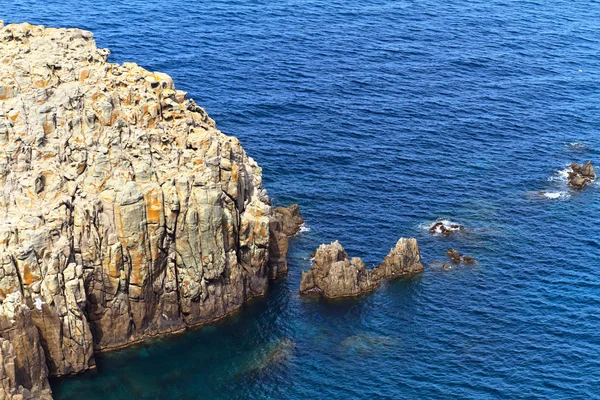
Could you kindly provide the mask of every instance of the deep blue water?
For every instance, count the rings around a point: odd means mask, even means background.
[[[92,29],[99,46],[111,48],[113,62],[134,61],[148,69],[166,72],[214,118],[222,131],[240,138],[246,150],[263,168],[265,185],[277,204],[299,203],[310,230],[292,240],[290,274],[276,283],[269,293],[223,323],[98,357],[98,372],[54,382],[55,399],[190,399],[271,398],[275,399],[424,398],[552,398],[579,399],[600,398],[600,276],[600,184],[579,193],[570,192],[558,173],[571,161],[600,160],[600,1],[533,1],[474,0],[372,1],[201,1],[109,0],[90,2],[35,0],[25,2],[1,0],[3,20]],[[319,244],[339,239],[351,256],[361,256],[369,266],[378,263],[401,235],[418,238],[426,270],[420,278],[386,285],[369,297],[334,303],[307,301],[297,295],[302,270],[310,267],[309,255]],[[450,246],[479,260],[478,266],[444,271],[439,266]],[[441,218],[464,224],[468,230],[451,238],[431,237],[424,227]]]

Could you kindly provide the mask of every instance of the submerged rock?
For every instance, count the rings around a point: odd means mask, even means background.
[[[454,264],[458,264],[462,262],[466,264],[472,264],[476,262],[477,261],[473,258],[469,256],[465,256],[460,254],[457,250],[453,249],[449,249],[446,254],[451,259]],[[443,269],[451,269],[451,266],[447,264],[443,264]]]
[[[568,185],[577,189],[582,189],[588,184],[594,181],[596,176],[595,173],[594,168],[590,160],[588,162],[582,165],[575,163],[571,163],[570,166],[571,171],[568,174]]]
[[[260,349],[260,353],[254,358],[248,367],[244,368],[245,373],[263,372],[269,369],[285,363],[292,357],[296,347],[295,342],[289,338],[283,337],[268,344],[263,348]]]
[[[399,340],[393,337],[381,335],[377,335],[366,333],[362,333],[347,337],[341,341],[340,345],[342,349],[352,352],[359,353],[363,355],[371,354],[375,354],[382,351],[386,351],[390,348],[395,348],[398,344]]]
[[[367,269],[363,261],[357,257],[350,259],[340,243],[336,241],[328,245],[322,244],[317,250],[314,256],[314,262],[310,271],[302,273],[302,278],[300,286],[300,293],[304,295],[317,294],[327,298],[336,298],[356,296],[367,293],[379,286],[382,279],[390,280],[401,277],[411,276],[423,272],[424,268],[420,261],[420,252],[416,240],[401,238],[379,266],[372,269]]]
[[[262,170],[244,151],[238,139],[221,134],[206,112],[175,87],[171,78],[164,73],[148,71],[133,63],[115,64],[107,62],[109,50],[96,48],[92,33],[75,29],[57,29],[27,24],[0,26],[0,120],[0,144],[4,150],[0,156],[0,301],[6,302],[12,293],[18,293],[41,337],[32,341],[42,345],[51,375],[73,374],[94,366],[93,350],[115,349],[154,336],[209,322],[238,310],[248,299],[266,293],[268,278],[288,268],[269,268],[269,254],[281,265],[288,250],[281,237],[293,234],[302,220],[297,207],[273,210],[262,184]],[[25,361],[17,336],[11,335],[1,344],[4,361],[15,355],[16,365]],[[36,383],[45,374],[43,357],[37,357]],[[29,381],[22,381],[22,374],[8,383],[28,388]],[[270,246],[274,237],[279,246]]]

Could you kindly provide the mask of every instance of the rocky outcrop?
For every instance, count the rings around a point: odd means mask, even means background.
[[[587,185],[595,180],[595,172],[591,161],[589,161],[582,165],[575,163],[571,163],[570,166],[571,171],[568,174],[568,185],[577,189],[583,189]]]
[[[288,207],[277,207],[273,209],[273,213],[270,219],[269,232],[269,278],[275,278],[288,272],[287,254],[289,246],[289,238],[297,234],[304,222],[301,216],[299,207],[296,203]]]
[[[429,229],[430,234],[441,234],[445,236],[449,236],[456,231],[460,231],[464,230],[464,226],[462,225],[450,223],[446,223],[443,221],[436,221]]]
[[[459,264],[462,262],[466,264],[473,264],[477,261],[475,259],[469,256],[465,255],[461,255],[457,250],[453,249],[449,249],[446,253],[447,255],[451,260],[453,264]],[[449,264],[443,264],[442,267],[443,269],[448,270],[453,268],[453,266]]]
[[[412,276],[423,272],[424,268],[420,261],[420,252],[416,239],[401,238],[379,266],[372,269],[367,269],[363,261],[357,257],[350,259],[340,243],[336,241],[328,245],[323,244],[316,250],[312,267],[310,271],[302,273],[302,278],[299,292],[304,295],[316,294],[326,298],[337,298],[355,296],[367,293],[378,287],[383,279],[390,280],[402,277]]]
[[[317,249],[314,257],[314,261],[311,270],[307,272],[302,271],[302,278],[300,288],[300,294],[318,294],[328,298],[335,298],[355,296],[368,292],[372,290],[379,285],[381,278],[371,270],[367,269],[363,261],[357,257],[350,259],[339,242],[336,241],[328,245],[323,244]]]
[[[424,272],[424,268],[421,263],[420,252],[416,239],[408,238],[400,238],[395,246],[376,269],[377,273],[383,278],[390,280],[399,277],[414,275]]]
[[[6,303],[14,293],[20,296],[27,315],[39,333],[39,341],[31,331],[29,338],[43,347],[50,375],[72,374],[94,366],[93,350],[108,350],[219,318],[238,310],[248,299],[266,292],[269,277],[286,271],[287,238],[302,221],[297,206],[273,211],[262,184],[262,169],[244,152],[239,141],[218,131],[206,112],[175,87],[169,75],[145,70],[132,62],[119,65],[107,62],[109,50],[96,48],[92,33],[75,29],[56,29],[26,24],[0,26],[0,302]],[[13,353],[18,366],[25,354],[11,336],[1,345],[4,365],[10,365]],[[1,381],[28,388],[34,379],[25,380],[20,373]],[[41,356],[36,358],[40,368],[46,368]],[[275,261],[269,263],[270,251]]]
[[[33,322],[29,308],[23,303],[21,294],[17,292],[8,295],[0,306],[0,399],[51,399],[51,392],[47,377],[48,373],[45,361],[44,353],[37,329]]]

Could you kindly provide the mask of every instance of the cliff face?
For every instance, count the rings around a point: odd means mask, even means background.
[[[39,332],[51,375],[59,375],[79,372],[93,366],[93,350],[114,349],[142,339],[217,319],[240,308],[247,299],[265,293],[269,277],[279,273],[269,270],[287,252],[287,236],[275,263],[269,263],[269,233],[278,235],[283,223],[270,224],[273,213],[262,185],[261,169],[243,150],[238,140],[220,133],[204,110],[175,88],[169,75],[147,71],[133,63],[118,65],[107,62],[108,50],[96,48],[91,33],[75,29],[55,29],[25,24],[3,26],[0,22],[0,303],[14,293],[19,294]],[[3,341],[2,354],[11,356]]]

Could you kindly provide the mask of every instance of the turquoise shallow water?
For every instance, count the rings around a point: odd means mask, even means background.
[[[600,160],[600,3],[593,1],[333,1],[115,1],[90,2],[32,0],[26,3],[2,1],[2,18],[7,22],[27,21],[55,26],[76,26],[94,31],[98,45],[111,48],[113,62],[134,61],[147,68],[166,72],[215,118],[220,129],[240,138],[247,152],[263,167],[265,184],[277,204],[300,203],[309,229],[292,241],[289,276],[277,281],[270,292],[222,323],[98,357],[98,371],[52,382],[56,399],[94,399],[367,398],[544,398],[587,399],[600,397],[600,236],[597,225],[600,208],[600,185],[578,193],[570,192],[559,172],[571,161]],[[297,293],[302,269],[310,268],[309,256],[318,244],[339,239],[351,256],[361,256],[369,266],[378,263],[401,235],[418,238],[427,271],[419,278],[386,285],[368,297],[342,302],[315,302],[301,299]],[[441,271],[438,266],[450,246],[479,260],[476,267]],[[431,237],[423,227],[440,218],[464,224],[468,230],[451,238]]]

